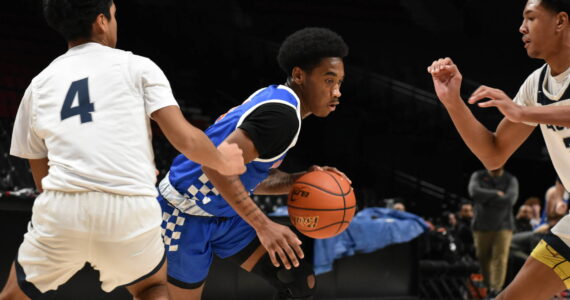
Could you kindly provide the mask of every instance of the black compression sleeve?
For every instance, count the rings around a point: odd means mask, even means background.
[[[261,105],[257,108],[249,115],[248,115],[239,128],[245,131],[255,146],[261,158],[272,158],[282,153],[290,145],[298,130],[299,122],[295,109],[287,105],[279,103],[269,103]]]

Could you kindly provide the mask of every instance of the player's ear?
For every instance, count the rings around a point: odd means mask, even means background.
[[[92,24],[92,33],[93,35],[105,33],[107,29],[108,21],[105,16],[105,15],[101,13],[101,14],[98,15]]]
[[[293,82],[298,85],[302,85],[305,79],[306,74],[305,73],[300,67],[294,67],[291,74]]]
[[[557,14],[557,27],[556,27],[558,31],[570,25],[569,22],[569,17],[567,13],[565,12],[561,12]]]

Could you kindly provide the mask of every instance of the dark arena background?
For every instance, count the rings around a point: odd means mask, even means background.
[[[352,179],[359,210],[371,207],[390,207],[395,201],[404,203],[407,211],[441,227],[445,222],[444,211],[458,211],[461,201],[469,200],[467,186],[471,173],[483,167],[461,140],[445,110],[435,95],[431,78],[426,69],[434,59],[449,56],[457,63],[464,77],[462,93],[464,100],[481,84],[503,89],[512,98],[526,77],[544,62],[527,58],[519,31],[525,1],[455,0],[426,1],[410,0],[385,1],[371,0],[248,0],[159,0],[117,0],[118,48],[148,57],[162,68],[187,119],[203,130],[221,114],[244,100],[254,91],[269,84],[284,83],[286,78],[275,61],[279,44],[288,34],[305,27],[327,27],[339,33],[350,47],[350,53],[345,61],[346,76],[342,89],[341,106],[325,120],[311,116],[304,120],[298,145],[290,151],[282,167],[286,171],[302,171],[312,165],[336,166]],[[4,238],[1,246],[0,283],[4,283],[29,219],[35,191],[27,162],[9,155],[12,124],[23,93],[30,81],[55,58],[68,50],[65,41],[46,25],[41,12],[41,0],[4,1],[0,7],[0,224]],[[359,253],[336,261],[332,272],[320,274],[316,299],[463,299],[476,298],[477,281],[472,278],[477,268],[467,264],[462,265],[434,253],[438,252],[432,238],[426,233],[406,243],[393,244],[371,253]],[[529,197],[542,198],[556,177],[539,130],[535,131],[504,167],[519,179],[520,193],[514,212]],[[222,261],[216,261],[206,285],[205,299],[271,299],[271,289],[262,281]],[[99,290],[96,272],[87,267],[48,299],[129,299],[123,288],[107,295]],[[162,179],[176,153],[153,123],[156,166]],[[476,117],[493,130],[503,116],[495,109],[481,109],[471,105]],[[286,200],[282,197],[255,197],[266,212],[270,212]],[[305,237],[306,253],[313,241]]]

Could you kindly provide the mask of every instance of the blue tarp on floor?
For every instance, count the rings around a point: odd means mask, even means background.
[[[326,239],[316,239],[314,243],[314,271],[318,275],[332,270],[334,260],[359,253],[369,253],[387,246],[391,244],[408,242],[426,231],[428,227],[424,220],[419,216],[409,213],[386,208],[374,207],[362,209],[356,214],[348,228],[340,234],[334,237]],[[271,215],[287,215],[287,208],[283,207]]]

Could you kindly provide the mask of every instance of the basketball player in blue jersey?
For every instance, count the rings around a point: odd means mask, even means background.
[[[496,107],[504,116],[495,132],[491,132],[476,119],[460,97],[460,90],[462,75],[451,59],[443,58],[433,62],[428,71],[432,76],[437,95],[446,108],[459,133],[472,152],[482,161],[486,168],[491,170],[503,165],[513,153],[528,137],[536,126],[540,126],[553,164],[560,179],[565,187],[570,187],[570,20],[570,0],[528,0],[523,11],[523,22],[519,29],[528,55],[532,58],[542,59],[547,63],[528,76],[513,101],[501,90],[483,86],[479,87],[467,101],[472,104],[477,103],[481,107]],[[570,216],[566,215],[551,230],[552,234],[545,236],[535,248],[515,278],[495,299],[530,300],[550,299],[557,293],[570,287]]]
[[[278,62],[287,75],[287,82],[283,85],[272,85],[257,91],[240,105],[231,109],[207,129],[206,133],[215,144],[225,142],[239,144],[248,170],[241,176],[224,176],[181,155],[175,158],[169,172],[159,185],[159,201],[163,210],[163,231],[168,260],[168,287],[172,299],[200,299],[206,278],[214,255],[235,262],[245,270],[260,275],[277,289],[277,299],[311,299],[315,288],[315,278],[310,263],[302,259],[304,255],[298,237],[287,227],[273,222],[261,211],[250,197],[251,193],[260,194],[286,194],[295,180],[305,172],[290,174],[277,169],[289,149],[295,145],[300,131],[302,119],[312,114],[325,118],[339,106],[340,89],[344,76],[343,58],[348,54],[348,48],[341,37],[327,28],[305,28],[288,36],[279,49]],[[345,175],[332,167],[314,167],[310,169],[326,169]]]
[[[29,160],[35,183],[42,192],[34,201],[32,217],[5,287],[0,294],[0,299],[41,299],[44,293],[58,288],[88,263],[99,272],[103,290],[108,292],[122,285],[137,299],[167,299],[165,253],[161,235],[161,209],[156,200],[156,177],[151,137],[150,118],[154,119],[174,146],[185,155],[229,175],[243,173],[245,169],[242,152],[236,145],[223,144],[218,150],[203,132],[189,124],[184,118],[171,91],[169,82],[160,68],[149,59],[115,48],[117,37],[116,7],[112,0],[43,0],[43,9],[48,24],[62,34],[68,44],[69,50],[57,58],[32,80],[23,97],[14,124],[10,154]]]

